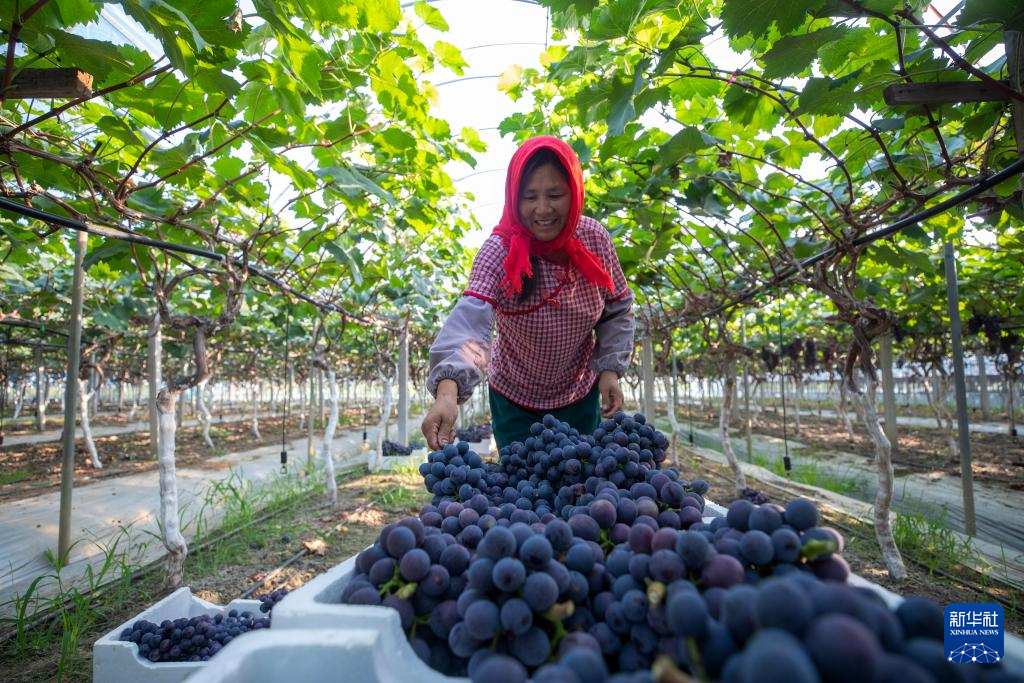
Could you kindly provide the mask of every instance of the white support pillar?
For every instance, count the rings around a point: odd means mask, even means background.
[[[397,441],[403,445],[407,445],[409,441],[408,433],[409,411],[409,399],[408,382],[409,362],[408,353],[409,349],[408,328],[408,323],[403,330],[400,338],[398,372],[398,430]]]
[[[654,366],[653,343],[649,336],[645,335],[642,345],[643,387],[643,403],[645,416],[650,424],[655,424],[656,418],[656,412],[654,378]]]

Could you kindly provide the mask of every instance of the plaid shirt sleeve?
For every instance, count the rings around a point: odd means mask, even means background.
[[[504,277],[504,261],[506,254],[506,250],[497,235],[491,235],[481,246],[473,262],[468,284],[463,294],[486,301],[497,309],[503,298],[500,284]]]

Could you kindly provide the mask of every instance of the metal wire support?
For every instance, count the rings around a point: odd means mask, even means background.
[[[784,343],[783,338],[783,308],[781,296],[778,300],[778,322],[779,344],[780,351],[779,362],[780,374],[779,372],[783,417],[784,462],[785,474],[787,478],[791,477],[792,465],[788,447],[787,420],[786,393],[785,385],[786,381],[784,369],[785,354],[781,352],[782,347]],[[796,409],[799,410],[799,404]]]

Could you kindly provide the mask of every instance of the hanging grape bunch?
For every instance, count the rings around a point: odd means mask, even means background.
[[[801,353],[803,349],[803,341],[799,338],[797,338],[792,341],[782,346],[781,349],[782,356],[789,358],[792,362],[790,366],[795,368],[799,362]]]
[[[814,372],[817,368],[817,354],[815,341],[809,338],[804,341],[803,355],[805,371],[810,372]]]
[[[822,349],[821,357],[822,363],[826,366],[830,366],[835,356],[835,347],[831,344]]]

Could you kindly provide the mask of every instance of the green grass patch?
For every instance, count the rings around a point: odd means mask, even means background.
[[[792,470],[789,476],[790,480],[847,495],[863,488],[863,482],[859,477],[829,471],[819,465],[818,461],[811,460],[793,462]],[[770,458],[754,453],[752,463],[783,477],[787,477],[782,459]]]
[[[19,469],[8,472],[0,473],[0,485],[15,483],[31,478],[33,476],[31,471],[23,469]]]
[[[893,533],[897,546],[903,551],[912,555],[927,565],[930,574],[934,574],[937,569],[951,574],[973,564],[980,558],[974,549],[969,538],[955,533],[948,525],[944,508],[933,513],[915,512],[897,513],[893,527]]]
[[[132,578],[143,567],[142,556],[149,543],[162,543],[157,533],[134,534],[130,527],[123,527],[111,541],[90,540],[98,546],[104,561],[98,568],[87,567],[85,576],[70,583],[61,579],[61,571],[68,558],[46,553],[53,571],[37,578],[23,594],[11,599],[12,616],[0,618],[0,626],[14,636],[0,648],[0,660],[48,659],[47,680],[90,680],[90,640],[115,626],[127,614],[134,614],[163,594],[162,558],[156,562],[157,570],[139,578]],[[198,513],[181,530],[188,540],[190,551],[185,567],[184,585],[237,563],[247,549],[261,546],[282,535],[280,519],[291,519],[291,511],[305,505],[316,504],[322,498],[323,478],[316,470],[311,477],[292,473],[280,474],[256,487],[233,470],[226,479],[210,483],[200,500]],[[54,595],[42,596],[40,586],[53,582],[58,586]],[[339,482],[364,475],[361,470],[340,474]],[[57,613],[56,618],[37,625],[32,623],[47,613]],[[313,528],[289,529],[291,536]],[[95,598],[92,593],[101,590],[101,597]],[[213,517],[219,518],[215,531]],[[203,549],[203,542],[214,540]]]

